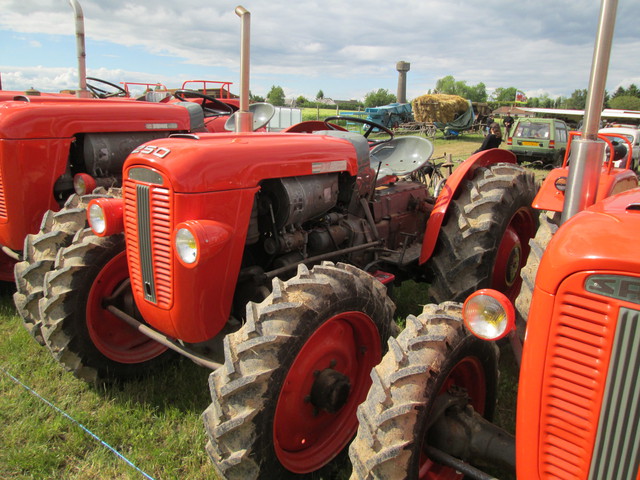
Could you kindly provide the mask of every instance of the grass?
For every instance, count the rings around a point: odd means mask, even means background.
[[[36,479],[51,478],[76,479],[139,479],[145,476],[101,443],[111,446],[149,476],[156,479],[210,479],[215,477],[204,449],[205,437],[200,415],[210,402],[207,384],[208,371],[180,358],[177,363],[156,376],[122,385],[99,389],[88,385],[64,371],[45,349],[37,345],[22,326],[14,309],[9,289],[4,287],[0,299],[0,424],[2,428],[0,439],[0,479]],[[99,440],[87,433],[80,425],[93,433]]]

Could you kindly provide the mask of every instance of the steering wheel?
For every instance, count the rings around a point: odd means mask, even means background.
[[[126,90],[119,86],[108,81],[93,77],[86,77],[87,83],[87,87],[93,95],[97,98],[120,97],[126,97],[127,95]],[[94,85],[88,84],[89,81],[103,84],[111,87],[117,91],[111,92],[104,89]]]
[[[187,101],[188,97],[202,98],[201,106],[206,117],[229,115],[233,114],[235,110],[230,105],[225,103],[214,97],[200,93],[200,92],[189,90],[176,90],[174,93],[174,97],[181,101]]]
[[[368,141],[370,147],[389,142],[395,137],[393,131],[386,127],[375,122],[363,118],[348,116],[332,116],[324,119],[324,124],[329,129],[338,130],[329,122],[333,120],[345,120],[345,121],[358,123],[368,127],[363,135]],[[389,135],[389,139],[377,140],[369,140],[368,138],[374,129],[378,129]]]

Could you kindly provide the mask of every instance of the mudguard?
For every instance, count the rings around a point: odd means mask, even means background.
[[[467,179],[472,178],[478,168],[484,167],[498,163],[516,163],[516,157],[512,152],[502,149],[490,149],[474,154],[457,167],[449,177],[442,191],[436,200],[435,205],[427,224],[419,262],[423,264],[431,257],[443,222],[451,201],[455,197],[463,182]]]

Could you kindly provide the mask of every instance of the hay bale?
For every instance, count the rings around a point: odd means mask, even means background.
[[[427,94],[416,98],[412,102],[412,108],[415,120],[419,122],[441,122],[446,123],[450,122],[468,110],[469,106],[468,101],[458,95],[434,94]]]

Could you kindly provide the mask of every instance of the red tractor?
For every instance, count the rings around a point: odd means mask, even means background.
[[[126,98],[127,90],[115,84],[83,75],[84,68],[80,68],[80,98],[68,95],[34,95],[11,93],[11,98],[0,103],[0,248],[0,281],[14,281],[14,263],[16,286],[15,302],[28,330],[42,343],[38,305],[42,293],[43,277],[52,265],[58,249],[69,244],[76,231],[86,225],[85,205],[93,197],[81,196],[99,187],[120,187],[124,159],[136,147],[145,142],[178,133],[209,131],[224,131],[224,123],[237,108],[238,100],[227,97],[220,99],[195,91],[179,90],[172,94],[154,91],[137,99]],[[82,29],[82,22],[78,22],[78,37]],[[85,58],[82,50],[78,58]],[[207,82],[197,81],[206,87]]]
[[[394,308],[382,284],[409,278],[431,282],[434,298],[463,298],[477,288],[491,286],[515,297],[519,275],[537,224],[531,206],[536,190],[534,177],[519,166],[511,152],[495,149],[473,155],[453,172],[437,199],[418,178],[428,167],[433,145],[419,137],[394,138],[391,130],[366,120],[364,136],[337,126],[338,118],[302,123],[278,133],[252,132],[248,100],[248,44],[244,42],[241,97],[235,133],[192,133],[157,139],[135,148],[123,165],[121,198],[101,198],[90,201],[88,212],[91,228],[78,231],[70,245],[59,251],[53,269],[46,273],[40,306],[43,336],[54,357],[78,377],[95,383],[144,374],[167,359],[172,350],[214,370],[210,378],[212,402],[202,416],[210,439],[207,449],[220,475],[229,478],[270,478],[306,474],[323,469],[346,447],[357,429],[356,409],[370,389],[370,369],[380,361],[388,337],[395,332]],[[249,12],[238,6],[246,33]]]
[[[608,161],[601,167],[607,142],[596,139],[615,15],[615,1],[604,0],[582,138],[572,141],[569,167],[551,173],[537,197],[536,204],[559,208],[563,216],[542,213],[541,226],[531,244],[530,262],[522,275],[534,283],[518,301],[527,326],[520,368],[515,438],[489,422],[494,410],[498,377],[496,341],[516,330],[516,308],[503,294],[486,288],[474,293],[463,304],[451,302],[427,305],[420,317],[408,317],[406,329],[395,339],[389,340],[389,352],[372,372],[373,385],[364,404],[358,409],[359,431],[349,450],[353,466],[352,479],[423,479],[494,478],[484,471],[489,466],[523,480],[561,479],[566,480],[610,479],[633,480],[640,478],[640,401],[640,267],[636,239],[640,226],[640,188],[631,168],[631,145],[626,144],[627,168],[613,169],[616,147],[608,141]]]

